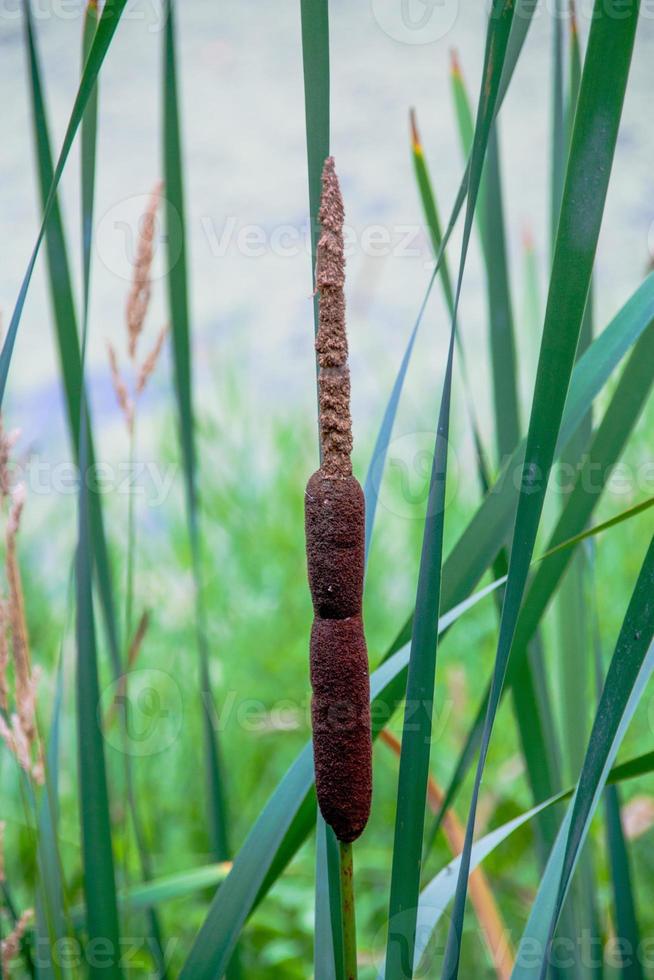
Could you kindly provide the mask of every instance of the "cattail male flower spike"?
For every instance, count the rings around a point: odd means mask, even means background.
[[[308,570],[314,613],[310,647],[313,743],[317,797],[324,818],[342,842],[353,842],[363,831],[369,815],[372,790],[371,734],[368,663],[362,616],[365,505],[362,489],[352,473],[351,454],[350,380],[345,325],[343,223],[343,203],[332,157],[325,160],[320,213],[321,234],[317,248],[316,283],[320,298],[319,327],[316,342],[319,370],[318,384],[322,461],[319,470],[310,477],[305,493],[305,519]]]

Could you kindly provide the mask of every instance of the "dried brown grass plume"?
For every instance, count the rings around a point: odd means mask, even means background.
[[[168,330],[166,325],[160,330],[152,348],[139,363],[137,357],[139,344],[144,328],[151,297],[151,272],[154,253],[154,240],[156,225],[156,218],[162,191],[162,183],[157,183],[152,192],[140,225],[130,290],[127,298],[125,320],[127,353],[134,377],[131,389],[123,375],[115,345],[107,342],[108,356],[112,383],[118,404],[125,419],[128,431],[132,433],[135,422],[136,405],[158,363]]]

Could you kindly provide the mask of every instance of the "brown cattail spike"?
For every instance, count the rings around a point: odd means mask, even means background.
[[[371,731],[367,651],[361,614],[364,569],[365,503],[362,489],[352,473],[350,454],[352,446],[348,352],[345,328],[343,222],[343,205],[332,158],[327,159],[323,172],[323,193],[320,210],[321,231],[317,254],[316,279],[320,299],[317,344],[322,464],[309,480],[304,498],[308,572],[315,616],[311,635],[312,726],[317,797],[323,816],[341,841],[350,842],[359,837],[368,819],[372,794]]]
[[[332,157],[325,161],[322,179],[323,189],[319,214],[321,233],[317,246],[316,285],[320,297],[319,310],[319,328],[316,340],[319,370],[318,382],[321,441],[323,454],[322,469],[326,476],[348,476],[352,470],[350,458],[352,439],[350,408],[350,381],[348,363],[348,349],[345,326],[345,303],[344,294],[345,268],[343,234],[344,208]]]

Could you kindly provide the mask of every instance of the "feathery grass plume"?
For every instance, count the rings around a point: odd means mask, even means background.
[[[140,367],[137,379],[135,390],[136,397],[138,397],[144,390],[150,377],[154,371],[160,356],[168,330],[168,326],[166,324],[160,331],[153,347],[149,354],[145,358]]]
[[[9,711],[9,698],[8,679],[7,674],[9,662],[9,649],[7,633],[8,619],[8,613],[6,601],[3,597],[0,597],[0,709],[6,713]]]
[[[25,613],[21,575],[17,556],[16,541],[25,500],[25,484],[19,484],[12,492],[12,504],[6,528],[6,573],[9,591],[9,621],[13,647],[16,691],[16,700],[22,716],[31,700],[31,676],[29,642]],[[33,720],[25,713],[26,726],[25,733],[30,742],[34,736]]]
[[[365,502],[362,489],[352,473],[351,457],[352,440],[348,351],[345,327],[343,224],[343,204],[332,157],[325,161],[320,216],[321,232],[317,249],[316,282],[320,298],[317,339],[319,407],[322,460],[319,470],[309,478],[305,495],[305,520],[308,574],[314,609],[310,648],[313,744],[317,797],[324,818],[340,840],[348,844],[360,835],[368,821],[372,791],[372,758],[368,663],[362,616]]]
[[[153,346],[140,365],[137,362],[137,348],[143,330],[151,295],[151,271],[156,215],[161,195],[162,185],[160,181],[152,191],[148,205],[142,219],[137,246],[132,282],[126,305],[126,324],[128,357],[135,373],[131,391],[122,374],[115,346],[111,342],[107,342],[108,357],[112,382],[118,404],[124,416],[129,434],[134,432],[136,404],[155,369],[163,348],[168,329],[167,325],[161,329]]]
[[[130,360],[135,360],[138,341],[142,332],[151,294],[151,269],[153,257],[153,247],[156,217],[161,195],[162,185],[159,181],[151,193],[147,208],[142,218],[137,245],[131,289],[126,302],[126,318],[128,334],[128,348]]]
[[[7,938],[1,941],[0,946],[0,960],[2,967],[2,976],[3,980],[7,980],[10,976],[11,963],[15,959],[19,952],[22,939],[33,917],[33,911],[29,909],[22,913],[12,931],[8,934]]]
[[[36,692],[40,674],[38,670],[32,671],[22,583],[16,545],[25,498],[25,488],[23,483],[11,489],[9,478],[9,455],[4,437],[0,441],[2,445],[0,465],[0,483],[7,492],[2,491],[3,500],[10,500],[10,507],[6,528],[5,568],[9,594],[8,600],[0,596],[0,711],[0,736],[25,772],[37,783],[42,784],[44,777],[42,749],[36,726]],[[8,675],[9,656],[8,631],[11,636],[11,645],[13,653],[15,710],[10,714]]]
[[[115,348],[111,342],[107,342],[107,349],[111,375],[114,390],[118,404],[123,413],[129,431],[131,431],[134,421],[134,405],[120,371],[117,354]]]
[[[4,500],[9,496],[10,490],[10,484],[9,465],[11,449],[11,437],[6,434],[0,418],[0,495]]]

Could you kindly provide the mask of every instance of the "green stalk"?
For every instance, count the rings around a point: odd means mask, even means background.
[[[127,527],[126,572],[126,588],[124,622],[124,662],[129,670],[128,656],[132,637],[134,572],[135,554],[135,537],[136,529],[135,520],[134,493],[130,490],[128,497]],[[136,435],[135,436],[136,420],[135,415],[129,428],[129,470],[130,476],[134,471]]]
[[[356,980],[358,974],[356,944],[356,924],[353,882],[353,863],[352,844],[340,842],[340,876],[342,907],[343,939],[345,974],[346,980]]]

